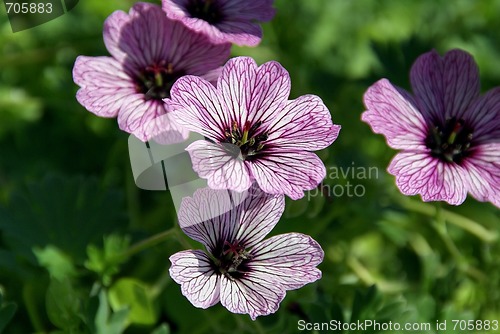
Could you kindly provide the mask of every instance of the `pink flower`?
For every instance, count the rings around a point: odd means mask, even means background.
[[[159,6],[146,3],[138,3],[133,6],[128,15],[121,11],[114,12],[105,20],[103,33],[105,45],[113,57],[95,57],[79,56],[74,64],[73,74],[74,82],[81,87],[76,94],[78,102],[91,112],[102,117],[117,117],[120,129],[133,134],[144,142],[161,131],[172,131],[178,139],[187,138],[188,132],[170,121],[167,109],[162,99],[169,96],[170,88],[177,78],[186,74],[200,75],[214,82],[220,72],[220,66],[229,58],[230,44],[215,45],[209,42],[206,37],[190,30],[180,23],[169,20]]]
[[[244,57],[230,59],[224,67],[216,88],[205,80],[194,76],[185,76],[175,83],[171,91],[171,98],[168,103],[173,111],[172,116],[177,122],[189,130],[199,133],[209,140],[196,141],[187,147],[193,163],[193,169],[203,178],[207,179],[209,187],[216,189],[229,189],[237,191],[245,191],[256,180],[261,189],[270,194],[285,194],[295,200],[304,196],[303,191],[315,188],[326,175],[325,165],[312,151],[323,149],[330,145],[337,137],[341,127],[333,124],[328,110],[319,97],[312,95],[305,95],[289,102],[290,79],[287,71],[277,62],[268,62],[258,67],[252,58]]]
[[[162,0],[163,4],[163,8],[170,19],[179,20],[189,28],[207,35],[213,43],[222,43],[229,42],[241,45],[255,46],[260,43],[262,36],[262,28],[255,22],[259,21],[264,22],[269,21],[274,17],[275,11],[272,7],[273,0]]]
[[[215,190],[204,188],[196,191],[193,198],[187,197],[183,200],[179,213],[179,223],[183,231],[191,238],[205,245],[206,252],[199,250],[189,250],[178,252],[170,257],[171,264],[170,275],[175,282],[181,285],[182,293],[194,306],[205,309],[219,302],[232,313],[249,314],[254,321],[257,316],[275,313],[287,290],[297,289],[321,278],[321,271],[315,267],[323,260],[324,254],[319,244],[307,235],[292,233],[277,235],[262,241],[277,223],[284,210],[284,196],[275,196],[262,193],[259,189],[252,188],[252,193],[235,193],[223,190]]]
[[[386,138],[389,146],[403,151],[396,155],[388,168],[389,173],[396,176],[396,184],[404,195],[421,194],[423,201],[445,201],[454,205],[459,205],[465,200],[467,192],[480,201],[489,201],[500,207],[500,88],[495,88],[480,96],[479,72],[472,56],[462,50],[451,50],[442,59],[434,50],[419,57],[412,67],[410,75],[414,96],[384,79],[380,80],[368,89],[363,99],[368,110],[362,114],[362,120],[368,123],[375,133],[382,133]]]

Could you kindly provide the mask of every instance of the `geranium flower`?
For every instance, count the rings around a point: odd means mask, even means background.
[[[189,130],[199,133],[209,139],[196,141],[187,147],[193,163],[193,169],[203,178],[207,179],[209,187],[216,189],[247,190],[255,179],[261,189],[270,194],[285,194],[295,200],[304,196],[303,191],[315,188],[327,174],[324,164],[313,151],[325,148],[335,140],[341,127],[333,124],[328,110],[320,98],[314,95],[305,95],[289,102],[290,80],[288,73],[279,63],[272,61],[258,67],[252,58],[246,57],[238,57],[229,60],[224,67],[216,88],[202,78],[191,76],[182,77],[172,86],[171,97],[167,102],[173,111],[172,116],[177,122]]]
[[[208,80],[215,81],[220,71],[220,66],[229,58],[230,44],[213,45],[204,35],[192,31],[180,23],[168,19],[160,6],[146,3],[137,3],[131,9],[128,15],[121,11],[115,11],[105,20],[103,33],[105,45],[112,57],[95,57],[79,56],[76,60],[73,71],[74,82],[81,87],[76,94],[77,99],[87,110],[101,117],[117,117],[120,129],[133,134],[144,141],[162,131],[177,132],[178,137],[187,138],[188,132],[170,121],[168,116],[159,118],[169,112],[162,99],[169,96],[170,89],[175,80],[185,74],[202,75]]]
[[[362,120],[369,124],[374,132],[383,134],[386,138],[389,146],[403,151],[395,156],[388,168],[389,173],[396,176],[396,184],[404,195],[420,194],[424,201],[445,201],[451,204],[458,205],[464,201],[468,192],[479,201],[489,201],[500,207],[500,88],[495,88],[480,97],[479,71],[471,55],[461,50],[452,50],[442,58],[434,51],[424,54],[417,59],[411,69],[410,78],[414,96],[384,79],[380,80],[368,89],[364,96],[364,101],[368,110],[362,114]]]
[[[180,21],[191,29],[205,34],[215,43],[221,43],[230,42],[239,45],[255,46],[260,43],[262,36],[262,29],[256,22],[264,22],[269,21],[275,16],[275,10],[272,6],[273,0],[162,0],[163,8],[166,12],[169,18]]]
[[[292,233],[277,235],[262,241],[277,223],[284,210],[284,196],[275,196],[263,193],[254,187],[251,193],[236,193],[225,190],[214,190],[207,188],[197,189],[192,198],[186,197],[182,202],[178,217],[181,228],[189,237],[205,245],[206,252],[199,250],[188,250],[179,252],[171,256],[170,275],[175,282],[181,285],[181,292],[194,306],[205,309],[219,302],[232,313],[249,314],[254,321],[259,316],[274,313],[285,296],[286,291],[296,289],[321,278],[321,271],[315,267],[323,260],[324,254],[319,244],[307,235]]]

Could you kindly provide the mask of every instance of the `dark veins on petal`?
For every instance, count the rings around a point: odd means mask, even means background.
[[[197,18],[205,21],[211,24],[216,24],[221,22],[225,19],[220,4],[215,0],[190,0],[186,6],[186,10],[193,18]]]
[[[457,119],[455,116],[446,120],[443,126],[438,125],[430,128],[425,143],[427,147],[431,150],[431,155],[445,162],[461,164],[459,163],[470,154],[470,150],[469,150],[473,136],[473,129],[462,119]]]
[[[237,242],[232,243],[227,241],[225,241],[223,245],[214,250],[212,254],[214,258],[213,262],[214,266],[214,270],[225,276],[231,280],[243,278],[250,270],[248,264],[252,258],[252,255],[244,249],[246,248]]]
[[[230,128],[224,130],[225,138],[224,143],[234,144],[229,147],[230,154],[236,157],[241,152],[243,159],[250,160],[253,158],[264,148],[265,142],[268,138],[268,134],[260,130],[259,127],[263,123],[259,121],[252,125],[247,121],[241,130],[241,128],[235,120]]]
[[[136,89],[137,93],[141,93],[145,95],[145,99],[149,100],[153,99],[157,100],[161,100],[170,96],[170,92],[171,88],[177,79],[185,75],[185,72],[181,70],[175,70],[172,64],[162,61],[147,67],[138,74],[135,79]]]

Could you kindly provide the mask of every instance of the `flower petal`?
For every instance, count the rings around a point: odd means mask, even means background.
[[[226,1],[214,1],[223,17],[221,21],[212,24],[202,19],[194,17],[188,10],[189,1],[181,0],[162,0],[163,7],[169,18],[180,21],[192,30],[205,34],[214,43],[225,43],[229,42],[241,45],[255,46],[260,42],[262,35],[262,31],[259,25],[254,21],[267,21],[271,20],[275,13],[271,0],[264,0],[244,1],[240,0]]]
[[[472,56],[463,50],[455,49],[446,53],[444,57],[444,83],[445,93],[444,97],[445,109],[445,118],[457,117],[457,119],[463,118],[464,114],[471,103],[475,99],[479,96],[480,90],[479,69]]]
[[[215,250],[219,244],[225,240],[232,240],[232,236],[235,235],[235,225],[239,222],[233,209],[239,202],[233,203],[230,194],[227,190],[215,190],[208,188],[197,189],[192,198],[188,197],[183,199],[178,214],[179,224],[182,230],[192,239],[202,243],[206,246],[209,251]]]
[[[105,21],[103,34],[105,43],[108,50],[119,61],[125,63],[129,70],[141,70],[148,66],[164,61],[171,63],[174,71],[182,71],[187,74],[200,75],[223,64],[230,54],[230,44],[221,44],[217,45],[210,43],[206,36],[197,33],[187,28],[181,23],[168,19],[165,12],[158,6],[150,3],[136,3],[128,14],[117,10]]]
[[[249,314],[253,321],[259,316],[271,314],[277,311],[280,303],[285,296],[285,291],[282,286],[278,283],[275,277],[264,273],[256,273],[250,272],[245,274],[244,278],[240,279],[229,279],[225,276],[221,276],[221,289],[220,294],[221,304],[233,313],[244,314]]]
[[[189,136],[189,131],[185,127],[181,126],[171,117],[171,113],[167,112],[166,114],[158,116],[154,118],[144,125],[143,129],[144,136],[148,141],[153,140],[158,143],[164,145],[179,143],[185,141]]]
[[[193,166],[193,170],[202,178],[207,179],[209,187],[215,189],[227,189],[241,192],[248,189],[251,185],[250,175],[247,167],[241,156],[241,151],[237,157],[232,151],[239,152],[239,147],[235,145],[226,143],[222,144],[211,143],[205,140],[199,140],[189,145],[186,149],[190,154]]]
[[[454,116],[461,118],[470,104],[479,94],[479,72],[473,58],[467,53],[461,50],[451,50],[443,58],[434,50],[419,57],[413,65],[410,74],[410,79],[415,96],[419,107],[427,121],[431,124],[444,124],[445,120]]]
[[[283,112],[282,110],[288,103],[288,98],[290,94],[291,84],[289,73],[282,65],[275,61],[269,61],[260,66],[257,71],[254,84],[247,83],[251,88],[250,96],[247,98],[248,120],[252,125],[259,121],[266,123],[272,119],[276,118]]]
[[[230,117],[230,124],[235,121],[241,126],[245,124],[248,118],[248,106],[251,102],[256,80],[257,70],[257,65],[253,59],[249,57],[236,57],[229,60],[224,66],[220,77],[217,84],[217,88],[221,93],[221,98],[226,101],[227,107]]]
[[[169,45],[174,44],[177,40],[173,34],[173,24],[166,19],[166,15],[159,6],[148,3],[137,3],[129,10],[129,15],[120,11],[116,11],[107,18],[104,24],[103,35],[106,46],[108,50],[115,58],[121,62],[125,62],[133,68],[142,69],[162,59],[168,59],[167,55]]]
[[[498,142],[500,137],[500,87],[489,90],[489,91],[475,101],[466,112],[464,116],[465,122],[473,128],[473,142],[475,145],[494,141]]]
[[[285,109],[280,112],[281,115],[275,119],[268,129],[270,134],[266,143],[284,148],[293,149],[302,149],[312,151],[323,149],[329,146],[337,137],[341,127],[332,123],[330,112],[319,97],[314,95],[305,95],[289,102]]]
[[[229,60],[224,67],[221,75],[217,84],[218,89],[226,102],[231,115],[231,121],[236,121],[238,125],[243,126],[248,122],[253,125],[259,121],[265,123],[271,119],[276,118],[285,106],[290,92],[290,88],[291,84],[288,72],[278,63],[273,61],[268,62],[258,67],[254,60],[249,57],[236,57]]]
[[[223,132],[231,126],[226,105],[219,97],[213,85],[201,78],[189,75],[179,78],[173,86],[170,93],[171,97],[164,100],[172,111],[172,116],[178,124],[184,126],[187,130],[199,133],[206,137],[216,141],[223,141],[225,137]]]
[[[138,97],[134,89],[134,85],[119,63],[110,57],[92,57],[80,56],[76,59],[73,71],[73,78],[75,83],[81,87],[78,91],[76,97],[79,103],[92,113],[102,117],[116,117],[119,112],[130,102],[129,98],[137,99]]]
[[[284,196],[280,195],[271,195],[263,192],[257,187],[252,187],[249,195],[237,208],[239,223],[234,239],[247,248],[251,248],[263,239],[274,227],[278,222],[285,209],[285,203]]]
[[[364,96],[364,102],[368,110],[362,114],[362,120],[370,125],[374,132],[382,134],[386,137],[389,146],[396,149],[412,149],[421,148],[424,144],[427,126],[423,117],[411,103],[403,97],[399,91],[386,79],[381,79],[369,88]]]
[[[120,111],[117,118],[120,129],[133,134],[142,141],[146,141],[158,133],[154,131],[155,124],[152,120],[167,113],[166,106],[162,101],[154,100],[146,100],[140,95],[134,99],[129,99],[124,101],[124,106]],[[184,136],[186,132],[179,127],[181,137]],[[160,119],[158,123],[162,123]],[[168,132],[168,128],[164,130]]]
[[[465,200],[467,192],[464,177],[465,171],[461,166],[442,162],[432,157],[426,152],[416,152],[408,151],[397,154],[392,161],[388,168],[389,173],[396,176],[396,184],[403,194],[408,195],[421,194],[423,201],[445,201],[453,205],[459,205]]]
[[[172,279],[177,283],[181,285],[182,294],[196,307],[205,309],[216,304],[219,300],[220,292],[220,286],[219,277],[212,268],[211,261],[205,253],[199,250],[188,250],[176,253],[170,257],[171,265],[169,272]]]
[[[310,152],[267,150],[258,159],[252,160],[249,164],[252,174],[256,180],[261,189],[270,194],[285,194],[294,200],[304,197],[304,190],[310,190],[316,188],[326,175],[326,170],[324,164],[315,154]]]
[[[464,177],[468,189],[473,197],[480,201],[488,201],[500,208],[500,143],[489,143],[474,148],[472,156],[465,159],[462,163],[463,168],[467,171],[467,177]]]
[[[315,281],[321,278],[321,271],[315,267],[323,261],[324,253],[319,244],[309,236],[297,233],[289,233],[271,237],[258,245],[251,251],[253,257],[249,265],[250,270],[254,271],[258,274],[265,273],[277,277],[279,282],[286,290],[297,289],[307,284]]]

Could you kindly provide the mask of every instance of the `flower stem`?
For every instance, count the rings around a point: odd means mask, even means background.
[[[132,256],[144,250],[153,246],[166,240],[172,236],[177,234],[177,229],[174,227],[170,229],[160,233],[154,235],[135,244],[128,248],[122,255],[122,257],[127,258]]]
[[[434,223],[434,227],[444,243],[446,247],[452,256],[455,260],[457,264],[459,269],[479,281],[484,281],[488,278],[483,272],[468,263],[466,259],[459,250],[456,245],[450,237],[448,233],[446,220],[444,214],[444,209],[442,209],[441,203],[437,203],[436,214]]]
[[[465,230],[474,235],[486,243],[491,243],[498,240],[498,233],[487,229],[478,223],[468,218],[445,209],[441,208],[439,214],[441,218],[452,224]],[[411,200],[407,198],[397,200],[406,209],[426,215],[432,217],[437,217],[438,213],[436,207],[430,204]]]

